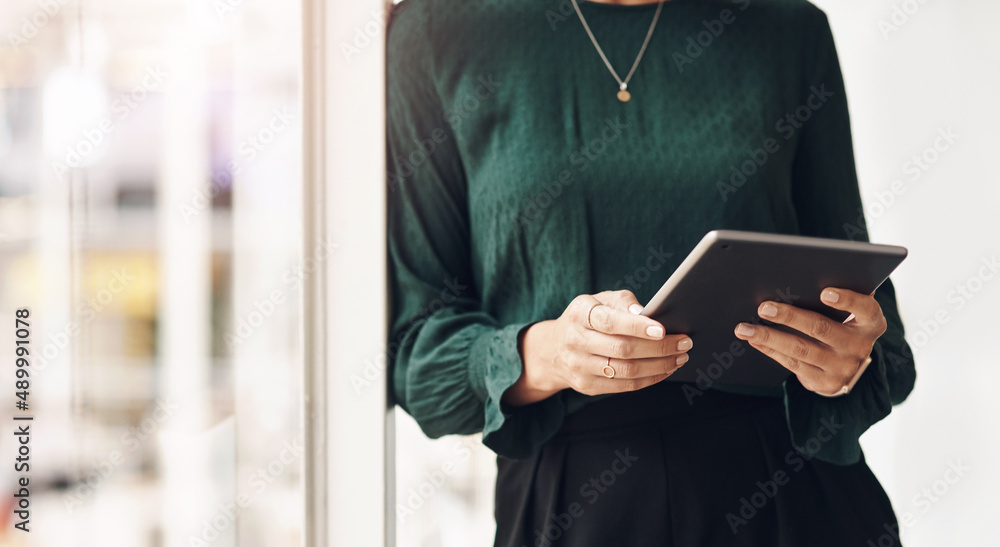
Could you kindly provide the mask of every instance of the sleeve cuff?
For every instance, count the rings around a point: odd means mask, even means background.
[[[502,394],[520,378],[523,368],[523,362],[519,349],[519,340],[524,331],[533,324],[529,322],[510,325],[479,337],[471,348],[469,363],[469,380],[473,390],[484,405],[483,444],[499,455],[514,459],[525,458],[535,453],[540,446],[557,432],[567,414],[562,392],[542,401],[521,407],[511,407],[501,402]]]
[[[850,465],[858,462],[861,457],[860,437],[869,427],[889,414],[892,406],[888,386],[885,363],[880,344],[876,342],[873,348],[872,361],[851,392],[843,397],[829,398],[807,391],[794,376],[784,382],[786,417],[793,447],[808,458],[814,458],[838,465]]]

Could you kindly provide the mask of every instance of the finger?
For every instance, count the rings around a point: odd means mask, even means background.
[[[762,318],[775,323],[788,326],[816,340],[833,347],[839,347],[846,343],[849,336],[845,331],[842,323],[833,320],[818,313],[787,304],[769,301],[764,301],[758,308],[758,315]]]
[[[854,322],[863,326],[884,326],[885,320],[881,307],[872,295],[866,295],[845,289],[835,288],[826,288],[821,293],[821,299],[824,304],[839,310],[850,312],[854,317]]]
[[[625,360],[612,358],[609,362],[607,357],[593,355],[593,365],[589,368],[595,372],[594,376],[607,377],[611,374],[611,379],[627,380],[653,377],[672,373],[689,360],[687,353],[675,356],[644,359],[631,359]]]
[[[580,319],[582,324],[597,332],[613,335],[621,335],[652,340],[661,340],[666,335],[663,326],[658,322],[650,318],[633,314],[628,311],[617,309],[605,304],[591,306],[583,311],[583,315]]]
[[[641,313],[643,307],[632,292],[627,290],[622,290],[618,291],[607,291],[594,295],[599,301],[616,309],[627,311],[635,315]]]
[[[692,340],[686,335],[668,335],[658,340],[650,340],[632,336],[610,335],[595,331],[584,331],[581,341],[582,350],[595,355],[620,359],[636,359],[665,357],[675,355],[689,351],[693,346]]]
[[[606,302],[599,299],[594,295],[583,294],[575,298],[571,304],[570,309],[575,312],[574,316],[577,321],[581,322],[586,330],[594,330],[597,324],[592,322],[602,319],[599,311],[596,318],[594,312],[599,308],[607,306]]]
[[[767,347],[750,342],[751,346],[774,360],[792,372],[803,386],[808,390],[819,393],[832,393],[840,389],[843,384],[836,382],[831,375],[816,367],[800,363],[793,357],[781,353]]]
[[[801,366],[798,371],[793,373],[803,387],[815,393],[832,394],[838,392],[844,387],[844,382],[836,381],[836,375],[815,367]],[[750,346],[778,362],[782,366],[791,371],[795,358],[750,342]]]
[[[750,325],[746,323],[741,323],[734,329],[737,337],[767,350],[763,352],[776,360],[794,373],[807,367],[819,370],[824,369],[818,364],[830,361],[829,354],[831,350],[811,340],[761,325]],[[771,353],[783,355],[787,357],[784,361],[776,359]]]
[[[640,390],[663,381],[671,375],[669,373],[662,375],[644,378],[632,379],[622,379],[617,377],[609,379],[602,376],[593,378],[584,388],[576,388],[576,390],[586,395],[593,395],[630,392]]]

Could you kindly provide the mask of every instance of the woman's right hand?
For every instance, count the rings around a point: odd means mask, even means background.
[[[687,361],[692,342],[687,335],[666,334],[662,325],[651,318],[638,315],[643,309],[631,291],[623,290],[576,297],[558,319],[535,323],[524,332],[520,348],[524,367],[520,379],[504,392],[502,401],[513,406],[522,406],[545,399],[564,389],[572,389],[586,395],[617,393],[639,390],[664,380]]]

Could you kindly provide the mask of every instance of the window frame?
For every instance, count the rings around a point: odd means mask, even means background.
[[[387,387],[386,356],[388,301],[386,277],[385,124],[385,30],[390,4],[379,0],[343,2],[303,0],[303,142],[304,256],[325,242],[334,244],[333,259],[319,262],[315,274],[305,281],[302,306],[304,317],[303,349],[304,387],[303,417],[306,439],[304,470],[305,506],[304,545],[395,545],[394,419]],[[377,379],[364,389],[355,389],[354,381],[374,364],[378,372]],[[346,56],[344,46],[355,46],[359,32],[370,38],[354,55]],[[369,36],[372,21],[379,32]]]

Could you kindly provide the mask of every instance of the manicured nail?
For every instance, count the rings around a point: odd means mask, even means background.
[[[658,326],[649,326],[646,330],[647,336],[654,338],[662,338],[664,335],[664,331],[662,327]]]
[[[631,313],[637,315],[641,313],[644,307],[638,304],[633,304],[628,308]]]
[[[737,334],[748,338],[753,336],[755,332],[754,327],[744,323],[740,323],[736,329]]]
[[[684,353],[679,356],[676,360],[677,367],[678,366],[680,366],[687,362],[688,362],[689,358],[688,354]]]
[[[685,338],[678,343],[677,347],[679,351],[686,351],[690,350],[693,346],[693,341],[689,338]]]
[[[831,289],[827,289],[821,292],[821,299],[827,302],[834,303],[838,302],[840,297],[839,293]]]
[[[775,317],[777,314],[777,308],[773,303],[768,302],[763,305],[760,310],[760,315],[766,317]]]

